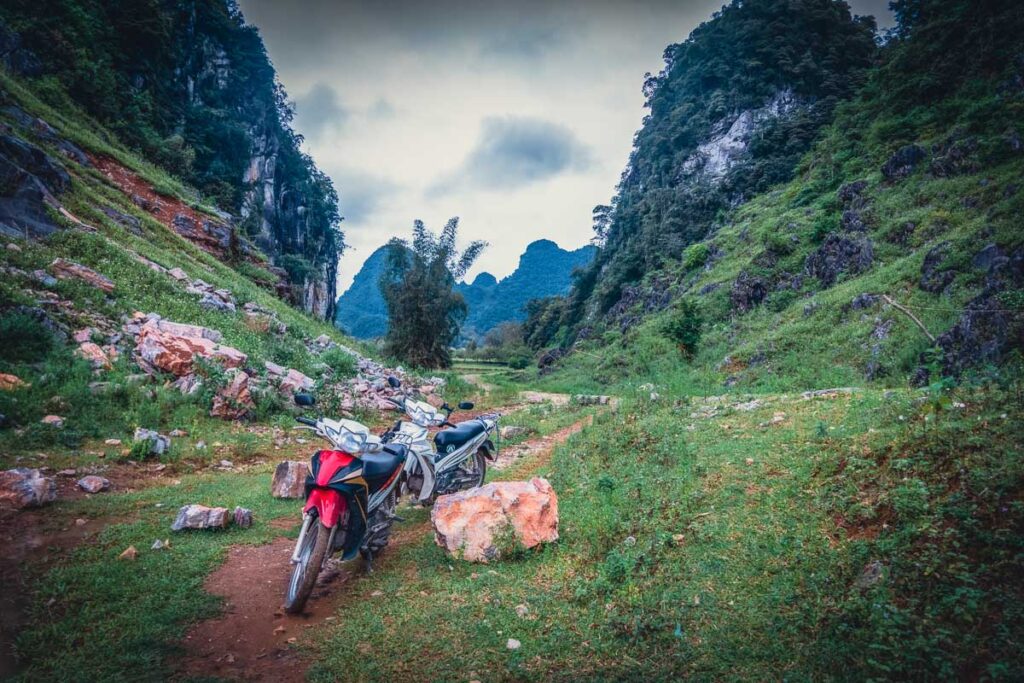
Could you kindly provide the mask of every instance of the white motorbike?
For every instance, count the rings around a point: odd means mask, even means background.
[[[454,409],[445,404],[440,409],[404,394],[400,397],[389,399],[410,419],[397,422],[380,437],[386,443],[402,444],[409,448],[411,456],[406,459],[401,493],[409,493],[420,503],[430,505],[438,496],[483,485],[486,474],[487,461],[496,459],[497,451],[491,437],[497,430],[500,413],[490,413],[456,424],[449,420]],[[388,377],[388,383],[395,389],[401,388],[401,383],[396,377]],[[473,403],[461,402],[457,407],[462,410],[471,410]],[[435,434],[432,440],[429,434],[430,427],[446,427]]]

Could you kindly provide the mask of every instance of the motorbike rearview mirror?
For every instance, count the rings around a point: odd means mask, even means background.
[[[401,387],[401,382],[397,377],[393,376],[389,376],[387,379],[388,384],[394,389],[397,389]]]
[[[294,401],[296,405],[308,407],[315,405],[315,398],[311,394],[305,393],[298,393],[294,395]]]
[[[475,404],[472,402],[467,401],[463,401],[458,404],[458,408],[461,410],[469,410],[473,409]]]

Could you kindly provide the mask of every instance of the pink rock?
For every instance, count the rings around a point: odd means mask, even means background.
[[[300,391],[309,391],[313,389],[315,384],[313,379],[294,369],[288,369],[281,381],[279,386],[282,392],[294,393]]]
[[[242,418],[255,407],[249,388],[249,377],[244,371],[235,370],[230,382],[227,386],[220,390],[214,398],[210,414],[211,416],[234,420]]]
[[[56,484],[54,479],[43,477],[38,469],[22,468],[17,468],[0,472],[0,500],[9,502],[18,508],[37,507],[56,500]]]
[[[42,423],[58,428],[63,427],[64,423],[64,418],[60,416],[54,415],[48,415],[41,419]]]
[[[90,362],[94,368],[100,368],[111,369],[111,363],[104,351],[97,344],[88,341],[81,343],[76,351],[76,355]]]
[[[202,327],[172,323],[165,321],[150,321],[141,327],[136,346],[136,352],[140,360],[154,367],[180,377],[193,373],[195,356],[217,361],[227,368],[237,368],[247,361],[247,355],[231,347],[222,345],[209,337],[214,335],[219,339],[220,333]]]
[[[60,258],[56,258],[51,264],[50,269],[57,278],[64,279],[76,278],[84,281],[108,293],[112,292],[115,288],[115,283],[108,278],[97,272],[83,265]]]
[[[77,343],[82,343],[89,342],[95,329],[88,327],[75,331],[73,335],[73,340]]]
[[[95,475],[88,475],[77,481],[77,485],[82,489],[89,493],[96,493],[107,490],[110,486],[110,481],[103,477]]]
[[[176,519],[170,528],[174,531],[179,531],[187,529],[226,528],[232,518],[226,507],[209,507],[196,504],[184,506],[180,509]]]
[[[181,281],[185,281],[189,279],[188,275],[180,268],[176,267],[169,270],[168,274],[176,280]]]
[[[541,543],[552,542],[558,539],[558,521],[557,496],[547,480],[540,478],[534,478],[527,482],[496,482],[478,488],[439,497],[430,513],[435,535],[435,541],[453,556],[475,562],[486,562],[500,557],[501,548],[496,543],[511,529],[515,539],[524,547],[531,548]]]
[[[309,473],[309,469],[306,463],[301,461],[285,461],[278,464],[274,473],[271,485],[271,494],[277,498],[303,499],[305,495],[305,484],[306,478]]]

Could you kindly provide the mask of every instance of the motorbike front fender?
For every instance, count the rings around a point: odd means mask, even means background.
[[[433,493],[435,486],[434,465],[431,457],[419,451],[414,451],[413,454],[418,464],[418,468],[422,472],[423,484],[417,500],[421,502],[428,500]]]
[[[310,491],[303,513],[308,513],[315,509],[321,524],[328,528],[336,527],[347,507],[346,498],[334,489],[324,488],[316,488]]]

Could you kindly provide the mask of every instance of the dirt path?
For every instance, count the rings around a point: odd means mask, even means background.
[[[206,579],[205,590],[225,598],[225,612],[221,617],[198,624],[185,639],[184,645],[188,653],[181,672],[188,676],[203,676],[252,681],[304,681],[306,664],[290,645],[303,642],[303,634],[334,617],[346,602],[345,580],[364,569],[361,560],[337,565],[324,572],[307,606],[307,613],[300,616],[288,616],[280,608],[291,568],[289,559],[295,541],[281,537],[269,544],[257,547],[241,546],[231,548],[224,564]],[[494,467],[523,478],[548,463],[554,448],[590,423],[590,416],[554,433],[509,448]],[[376,571],[388,571],[388,558],[430,533],[429,520],[416,523],[398,525],[387,550],[375,564]]]

